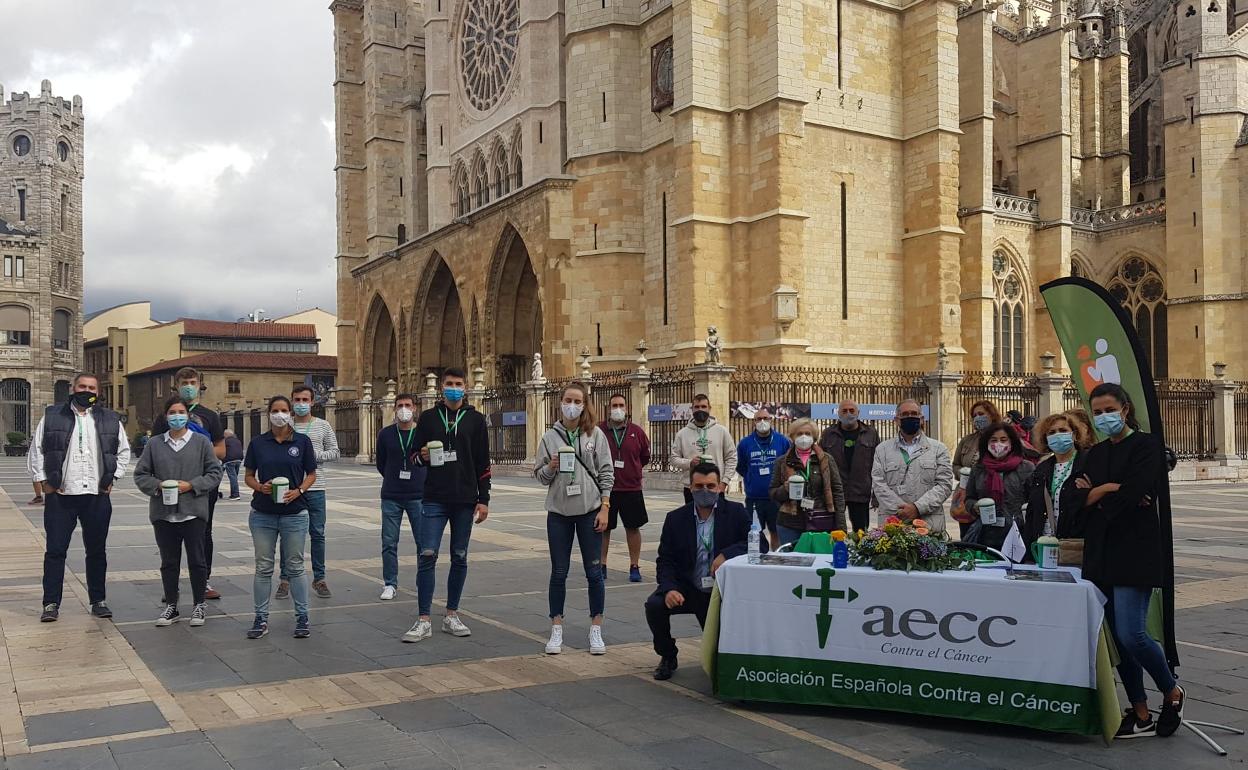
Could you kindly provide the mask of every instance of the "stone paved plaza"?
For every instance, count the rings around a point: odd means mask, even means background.
[[[223,594],[203,628],[152,626],[159,609],[158,557],[143,500],[127,477],[114,494],[108,597],[116,622],[96,621],[86,615],[80,540],[75,536],[60,623],[38,623],[43,529],[21,461],[4,460],[0,470],[0,611],[0,731],[6,768],[118,769],[543,767],[548,768],[1020,768],[1205,768],[1241,764],[1248,751],[1244,738],[1224,738],[1232,756],[1220,759],[1184,731],[1164,742],[1148,739],[1106,748],[1100,740],[970,723],[866,711],[721,703],[710,697],[710,683],[697,664],[698,628],[693,618],[678,618],[683,664],[671,683],[657,683],[641,604],[653,586],[656,522],[644,529],[643,585],[628,584],[622,531],[614,545],[607,594],[606,657],[586,654],[586,594],[574,555],[565,654],[545,657],[547,559],[541,491],[528,479],[497,478],[490,520],[474,532],[463,615],[474,633],[464,640],[439,633],[415,646],[398,642],[415,615],[415,549],[409,536],[403,541],[399,600],[379,602],[378,481],[370,468],[341,464],[330,469],[328,553],[332,600],[311,599],[312,638],[293,640],[290,604],[274,603],[270,636],[255,642],[243,638],[251,619],[252,552],[243,503],[223,501],[217,508],[214,584]],[[1180,675],[1190,694],[1189,716],[1244,726],[1248,721],[1248,538],[1244,530],[1247,487],[1176,486]],[[678,496],[659,492],[649,497],[652,512],[667,510]]]

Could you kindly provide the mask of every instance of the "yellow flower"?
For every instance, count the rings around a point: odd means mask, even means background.
[[[882,537],[877,541],[876,548],[877,552],[884,552],[889,550],[892,545],[891,539],[887,536]]]
[[[831,540],[838,542],[844,541],[847,535],[843,530],[835,530],[830,533]]]

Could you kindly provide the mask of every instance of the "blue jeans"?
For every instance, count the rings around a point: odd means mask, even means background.
[[[551,563],[551,572],[548,591],[550,615],[552,620],[563,616],[566,594],[566,582],[569,571],[573,536],[579,542],[583,565],[588,585],[590,619],[604,614],[605,589],[601,565],[601,544],[602,534],[593,530],[597,511],[577,516],[569,516],[548,512],[547,529]]]
[[[312,490],[304,493],[303,497],[307,508],[313,581],[325,580],[326,570],[325,528],[326,524],[326,498],[324,490]],[[281,542],[281,562],[280,579],[288,582],[289,576],[286,571],[285,543]]]
[[[424,501],[417,539],[419,546],[417,587],[418,591],[418,613],[423,617],[430,614],[435,584],[435,570],[442,537],[449,522],[451,532],[451,560],[447,585],[446,610],[457,611],[466,579],[468,550],[474,518],[475,504],[453,504]]]
[[[239,497],[238,474],[242,461],[239,460],[222,463],[229,482],[230,488],[230,497],[235,498]]]
[[[255,554],[255,575],[253,585],[253,596],[256,614],[267,620],[272,588],[271,584],[274,567],[274,557],[279,537],[282,545],[282,571],[289,575],[291,594],[297,615],[306,615],[308,611],[308,585],[305,577],[303,553],[304,542],[308,531],[309,514],[306,510],[297,514],[277,515],[262,513],[253,509],[250,513],[249,522]]]
[[[1117,669],[1131,704],[1147,703],[1142,674],[1147,671],[1162,694],[1168,694],[1176,686],[1176,681],[1168,665],[1162,647],[1146,632],[1146,621],[1152,594],[1152,588],[1127,586],[1113,586],[1107,614],[1121,659]]]
[[[777,525],[777,532],[781,545],[790,544],[795,544],[800,538],[803,531],[789,528],[783,525]]]
[[[422,499],[402,500],[381,499],[382,522],[381,537],[381,546],[383,581],[386,586],[398,587],[398,548],[405,512],[419,553],[419,542],[417,538],[422,514]]]

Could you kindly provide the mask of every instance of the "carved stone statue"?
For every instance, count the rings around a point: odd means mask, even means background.
[[[938,346],[936,354],[937,362],[937,371],[944,372],[948,370],[948,359],[949,355],[945,344],[942,340]]]
[[[534,353],[533,358],[530,381],[541,381],[544,379],[543,366],[540,353]]]
[[[717,332],[717,327],[713,326],[709,326],[707,330],[708,334],[706,341],[706,364],[721,364],[721,358],[722,344]]]

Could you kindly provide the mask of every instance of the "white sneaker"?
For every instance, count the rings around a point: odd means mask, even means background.
[[[560,654],[562,650],[563,629],[562,625],[552,625],[549,640],[545,647],[545,653],[551,655]]]
[[[432,637],[432,626],[430,620],[419,620],[401,637],[401,641],[408,643],[415,643]]]
[[[606,653],[606,646],[603,640],[600,625],[591,625],[589,635],[589,651],[591,655],[601,655]]]
[[[206,621],[206,610],[205,605],[201,603],[194,606],[189,623],[190,627],[200,627],[204,625]]]
[[[458,615],[448,615],[444,617],[442,625],[442,631],[457,637],[466,637],[471,635],[471,631],[462,621]]]
[[[380,595],[380,600],[385,601],[393,600],[397,596],[397,591],[394,586],[386,585],[383,589]]]
[[[164,609],[154,624],[158,627],[165,627],[170,626],[179,620],[180,616],[175,604],[166,604]]]

